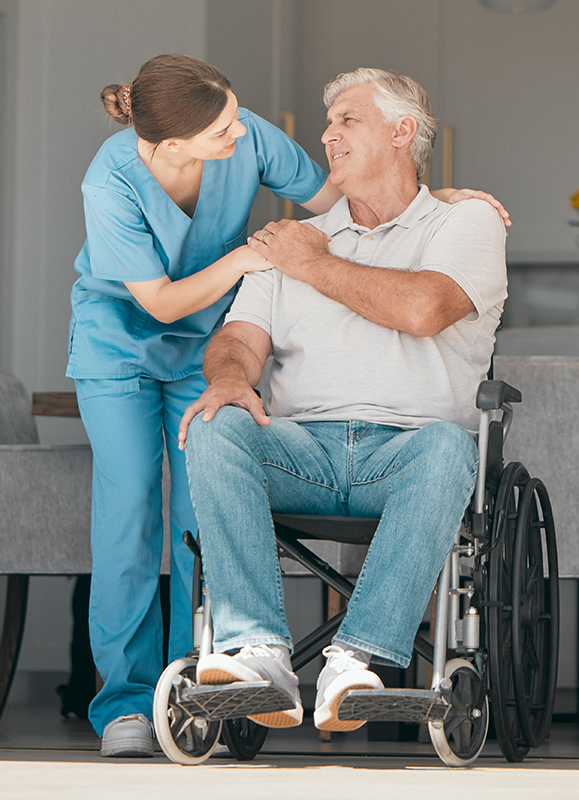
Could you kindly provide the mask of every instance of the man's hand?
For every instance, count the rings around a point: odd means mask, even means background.
[[[184,450],[189,426],[193,418],[203,411],[203,420],[208,423],[222,406],[231,405],[248,410],[259,425],[265,426],[271,423],[265,412],[260,398],[246,381],[228,378],[214,380],[198,399],[186,409],[180,424],[178,437],[180,450]]]
[[[264,229],[258,231],[247,240],[250,247],[289,277],[310,283],[308,272],[315,268],[316,263],[329,254],[328,244],[330,237],[310,224],[285,219],[278,222],[269,222]]]

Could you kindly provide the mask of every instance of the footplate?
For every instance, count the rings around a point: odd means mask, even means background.
[[[338,720],[369,720],[413,722],[417,723],[438,720],[444,720],[451,706],[439,691],[407,689],[394,689],[389,688],[375,690],[371,689],[353,690],[346,692],[341,701],[338,710]]]
[[[179,687],[177,701],[181,705],[192,715],[206,718],[211,720],[222,719],[232,719],[285,710],[294,708],[295,704],[289,694],[275,687],[268,680],[259,682],[238,682],[216,686],[204,685],[194,685],[190,687]]]

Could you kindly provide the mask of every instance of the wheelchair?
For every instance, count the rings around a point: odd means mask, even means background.
[[[413,652],[432,665],[431,689],[356,690],[345,693],[339,708],[338,719],[426,723],[434,749],[446,766],[468,767],[479,757],[487,738],[491,716],[500,749],[507,761],[521,762],[530,750],[541,745],[550,732],[557,677],[559,625],[559,602],[557,552],[552,509],[544,482],[531,476],[520,462],[503,463],[503,445],[511,424],[514,403],[522,402],[520,392],[502,381],[486,380],[479,385],[476,404],[481,413],[478,436],[479,465],[474,495],[437,582],[435,621],[432,642],[417,633]],[[193,580],[194,650],[165,669],[157,685],[154,702],[154,722],[158,741],[169,759],[184,766],[204,763],[221,740],[238,760],[252,760],[262,748],[268,729],[248,720],[247,715],[289,708],[292,704],[268,683],[238,683],[215,687],[195,685],[195,668],[198,658],[212,651],[211,603],[203,584],[200,548],[189,531],[183,537],[196,556]],[[324,540],[369,545],[378,523],[378,519],[273,514],[279,555],[295,560],[347,600],[355,586],[302,543],[308,540]],[[295,672],[318,655],[330,642],[347,611],[342,610],[295,645],[291,663]]]

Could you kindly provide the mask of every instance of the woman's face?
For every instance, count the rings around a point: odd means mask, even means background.
[[[205,130],[189,139],[166,140],[177,143],[178,149],[181,154],[195,159],[206,160],[224,159],[232,156],[235,151],[236,140],[246,134],[246,128],[238,121],[238,100],[232,92],[228,91],[228,99],[225,107],[218,118]]]

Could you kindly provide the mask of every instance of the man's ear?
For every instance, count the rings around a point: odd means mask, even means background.
[[[412,116],[408,115],[396,121],[392,133],[392,145],[395,147],[400,148],[409,145],[416,133],[417,127],[417,120]]]

